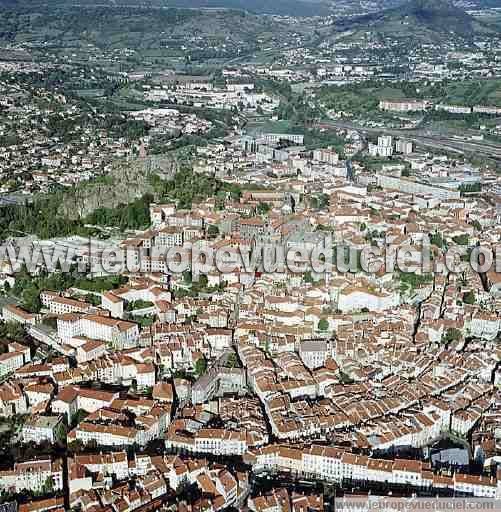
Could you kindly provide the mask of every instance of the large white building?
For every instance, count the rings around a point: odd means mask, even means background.
[[[106,446],[130,446],[137,442],[137,430],[133,428],[124,427],[116,425],[105,425],[82,422],[68,435],[68,442],[75,440],[79,440],[85,444],[94,441],[99,445]]]
[[[387,189],[397,190],[401,192],[412,194],[428,195],[440,199],[459,199],[461,195],[460,190],[454,190],[436,185],[424,183],[407,178],[400,178],[382,174],[378,174],[377,177],[378,186]]]
[[[26,489],[35,492],[41,492],[47,484],[50,478],[52,483],[54,490],[58,491],[63,489],[63,473],[62,460],[42,459],[16,463],[12,470],[0,471],[0,489],[9,492],[20,492]]]
[[[327,343],[323,340],[305,340],[299,344],[299,355],[305,366],[311,370],[324,366],[327,356]]]
[[[346,287],[339,292],[338,301],[338,309],[342,312],[358,311],[366,309],[370,311],[380,312],[397,307],[400,303],[399,291],[392,291],[374,290],[363,287]]]
[[[318,162],[326,163],[330,165],[336,165],[339,160],[339,155],[331,148],[321,148],[313,151],[313,159]]]
[[[119,397],[119,393],[114,393],[86,388],[81,388],[77,386],[67,386],[62,389],[54,399],[51,405],[52,413],[62,414],[66,414],[69,421],[70,422],[74,414],[80,409],[86,412],[91,413],[95,412],[104,407],[110,407],[111,403]]]
[[[424,111],[427,107],[427,102],[425,101],[413,99],[400,99],[396,100],[381,100],[378,107],[382,110],[400,112]]]
[[[90,361],[98,358],[104,355],[107,351],[107,347],[105,342],[98,340],[89,340],[82,345],[78,346],[76,350],[76,358],[78,363],[82,363]]]
[[[28,443],[32,442],[38,444],[47,441],[53,445],[57,440],[58,432],[62,422],[62,416],[44,416],[38,415],[36,416],[32,416],[24,423],[21,434],[24,443]]]
[[[11,304],[3,306],[2,313],[2,317],[5,322],[15,322],[17,323],[35,325],[38,319],[37,315],[30,313],[22,308]]]
[[[70,298],[58,296],[59,297],[53,297],[48,303],[49,311],[53,314],[62,314],[75,312],[80,313],[86,313],[93,307],[89,304],[83,301],[77,300]]]
[[[13,372],[24,365],[24,357],[23,353],[19,352],[8,352],[0,355],[0,378]]]
[[[139,329],[137,324],[119,319],[110,318],[98,315],[85,315],[83,316],[73,313],[60,316],[57,321],[58,335],[61,340],[65,343],[70,343],[72,338],[79,336],[84,336],[90,339],[105,341],[114,348],[119,349],[131,348],[136,346],[139,338]]]

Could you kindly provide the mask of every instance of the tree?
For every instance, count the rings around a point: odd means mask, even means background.
[[[446,332],[443,334],[442,339],[442,343],[447,344],[451,342],[456,342],[460,340],[462,336],[462,334],[460,330],[456,328],[448,328]]]
[[[482,231],[482,227],[479,221],[478,220],[474,220],[472,223],[472,224],[477,231]]]
[[[88,414],[85,410],[81,409],[78,409],[71,421],[72,426],[76,427],[79,424],[83,421],[84,421]]]
[[[197,360],[195,364],[195,371],[198,377],[202,375],[206,372],[207,368],[207,363],[206,359],[203,357]]]
[[[463,234],[461,235],[460,235],[453,237],[453,240],[456,244],[461,245],[463,246],[468,245],[469,239],[468,235],[467,234]]]
[[[430,235],[430,242],[431,244],[436,246],[439,248],[443,248],[445,247],[445,243],[443,238],[441,234],[437,232]]]
[[[67,448],[69,452],[76,453],[82,452],[84,448],[84,444],[83,443],[80,439],[76,439],[68,444]]]
[[[235,352],[231,352],[233,353],[230,353],[227,360],[227,364],[229,368],[236,368],[239,366],[237,354]]]
[[[6,338],[11,340],[21,342],[25,340],[26,334],[25,328],[21,324],[11,321],[0,323],[0,338]]]
[[[318,325],[318,329],[321,331],[327,331],[329,327],[329,325],[328,321],[324,318],[323,318],[319,320]]]
[[[267,214],[270,210],[271,208],[269,204],[267,203],[261,202],[257,205],[257,209],[256,210],[259,215],[263,215]]]
[[[479,183],[473,183],[469,184],[462,184],[459,188],[460,191],[462,195],[470,193],[479,192],[481,191],[481,184]]]
[[[54,491],[54,482],[52,476],[49,476],[45,481],[42,487],[41,494],[42,495],[48,495],[53,493]]]
[[[67,433],[65,425],[61,422],[57,427],[55,434],[56,434],[56,440],[65,445],[67,437]]]
[[[470,290],[463,295],[463,302],[470,305],[474,304],[476,300],[475,293],[471,290]]]
[[[306,283],[313,284],[314,281],[312,276],[311,271],[310,272],[309,270],[304,273],[303,278],[305,282]]]
[[[185,496],[191,485],[187,477],[188,476],[183,476],[178,485],[176,488],[176,495],[179,496]]]
[[[29,288],[25,289],[23,295],[23,299],[24,307],[30,311],[34,313],[40,312],[42,305],[40,298],[40,292],[36,286],[30,286]]]
[[[183,272],[183,279],[186,284],[190,285],[192,282],[192,275],[190,271],[188,270],[187,270]]]

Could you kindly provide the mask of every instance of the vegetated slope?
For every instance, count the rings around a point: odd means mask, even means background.
[[[269,14],[287,16],[319,16],[331,14],[329,7],[321,1],[287,0],[274,0],[271,2],[268,0],[164,0],[164,3],[169,6],[195,8],[219,8],[242,9],[257,14]]]
[[[130,203],[147,193],[152,194],[156,193],[150,179],[154,176],[158,176],[164,179],[171,179],[179,168],[178,163],[174,156],[170,155],[151,156],[144,159],[138,159],[125,162],[117,162],[105,180],[97,180],[85,183],[64,193],[59,212],[63,217],[73,219],[83,218],[99,208],[116,208],[121,205]]]
[[[82,7],[30,5],[23,4],[16,7],[0,9],[0,41],[19,42],[27,41],[80,46],[90,43],[100,47],[113,48],[127,47],[132,48],[144,48],[161,44],[162,39],[181,37],[198,37],[202,40],[246,42],[253,43],[263,34],[275,34],[293,30],[283,23],[269,18],[260,17],[242,11],[230,10],[152,9],[141,9],[129,7]]]
[[[463,9],[456,6],[449,0],[411,0],[399,6],[379,12],[350,19],[341,20],[337,25],[337,30],[368,30],[382,34],[428,42],[446,40],[452,36],[458,37],[467,40],[471,40],[475,34],[483,32],[498,32],[499,28],[476,20]]]
[[[390,11],[386,14],[391,19],[407,19],[414,22],[418,27],[423,26],[431,30],[438,32],[453,32],[464,37],[470,36],[473,31],[473,18],[463,10],[455,6],[447,0],[414,0]]]

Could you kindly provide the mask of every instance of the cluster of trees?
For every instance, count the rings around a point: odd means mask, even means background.
[[[489,103],[489,95],[496,92],[499,87],[499,83],[497,80],[487,81],[481,80],[483,81],[475,81],[456,83],[452,82],[450,85],[451,93],[453,93],[459,103],[471,106]]]
[[[316,194],[309,197],[309,201],[310,205],[312,208],[321,209],[328,207],[330,198],[327,194],[323,193],[318,193],[320,194]]]
[[[344,146],[345,142],[343,138],[330,131],[310,130],[305,131],[305,146],[309,149],[314,149],[320,147],[331,146],[339,154],[340,160],[345,158]]]
[[[30,33],[35,37],[52,32],[57,33],[70,40],[81,40],[101,46],[112,47],[117,45],[117,35],[121,36],[119,41],[125,47],[133,47],[139,42],[143,43],[147,36],[153,34],[157,37],[171,26],[184,23],[192,18],[196,18],[200,14],[187,9],[143,9],[139,12],[132,7],[93,6],[88,2],[86,8],[76,13],[67,2],[52,2],[46,5],[40,4],[35,7],[26,2],[6,2],[3,6],[3,12],[0,21],[0,38],[7,40],[14,40],[18,32]]]
[[[194,173],[192,169],[184,168],[177,172],[172,180],[166,181],[156,177],[152,178],[152,183],[158,195],[166,200],[175,201],[179,208],[190,209],[193,202],[205,200],[210,197],[214,197],[222,199],[228,196],[235,200],[239,199],[241,195],[241,190],[238,186],[226,183],[214,177]]]
[[[312,107],[310,105],[306,99],[302,96],[293,96],[289,98],[281,101],[277,109],[276,113],[280,119],[285,119],[299,125],[303,124],[307,121],[315,118],[320,115],[319,111]]]
[[[288,98],[292,96],[292,90],[291,86],[289,82],[276,80],[266,79],[257,79],[254,83],[256,92],[269,92],[277,94],[285,98]]]
[[[101,116],[93,120],[96,124],[96,128],[105,130],[110,136],[117,138],[123,137],[129,140],[136,140],[148,134],[150,126],[144,121],[131,119],[124,115],[118,115],[114,114],[114,115]]]
[[[378,111],[379,101],[377,94],[377,88],[382,86],[379,82],[371,81],[364,83],[363,89],[358,85],[345,85],[340,87],[336,86],[324,86],[319,89],[318,94],[320,101],[329,109],[333,108],[339,111],[349,112],[353,114],[365,114],[369,112],[373,112]]]
[[[153,140],[150,149],[150,154],[162,154],[172,150],[176,150],[181,148],[190,146],[199,147],[206,147],[210,138],[209,133],[204,136],[196,135],[185,135],[178,137],[174,136],[174,135],[169,138],[163,137]],[[218,131],[218,136],[222,135]],[[222,136],[224,136],[224,131],[223,129]]]
[[[32,204],[14,205],[7,205],[0,208],[0,239],[27,234],[33,234],[43,239],[73,235],[90,236],[99,233],[86,225],[118,227],[123,230],[128,229],[139,229],[147,227],[150,223],[149,206],[154,199],[153,195],[147,194],[129,204],[123,204],[115,208],[98,208],[86,217],[77,219],[70,219],[59,213],[60,206],[64,200],[63,192],[56,192],[36,200]],[[201,196],[207,186],[207,194],[203,197],[209,197],[210,186],[203,179],[197,191]],[[174,195],[184,197],[180,190],[174,187]],[[218,184],[217,188],[224,188]]]
[[[166,102],[160,102],[160,107],[170,108],[174,108],[181,113],[195,114],[199,117],[215,124],[223,123],[225,125],[231,125],[233,122],[233,115],[231,111],[227,110],[214,109],[194,107],[194,106],[178,104],[176,100],[172,103]]]
[[[99,208],[95,210],[84,219],[84,223],[93,225],[104,226],[118,227],[123,230],[126,229],[138,229],[145,228],[150,224],[149,205],[155,200],[152,194],[146,194],[129,204],[124,204],[114,208]]]
[[[16,322],[10,322],[0,322],[0,338],[15,341],[21,342],[24,340],[26,333],[25,328],[20,324]],[[2,353],[6,351],[6,345],[0,345],[0,352]]]
[[[39,121],[40,125],[44,125],[47,131],[47,136],[52,138],[57,136],[65,142],[69,142],[74,139],[81,137],[77,127],[87,127],[98,130],[105,130],[108,135],[115,138],[125,138],[128,140],[136,140],[144,136],[148,133],[150,127],[145,121],[131,119],[124,115],[114,113],[101,116],[95,116],[94,114],[84,113],[77,116],[70,117],[57,113],[49,116],[47,120],[43,121],[40,116]]]
[[[269,203],[263,202],[259,202],[259,203],[257,206],[256,211],[258,215],[265,215],[270,211],[271,207]]]
[[[43,272],[33,277],[24,266],[16,276],[15,284],[11,291],[11,293],[20,299],[24,308],[33,313],[38,313],[41,309],[40,292],[44,290],[49,290],[60,292],[72,287],[88,291],[97,292],[118,288],[127,282],[127,278],[122,276],[112,276],[102,277],[91,280],[87,279],[85,275],[80,273],[75,268],[70,272],[55,272],[50,274]]]
[[[225,286],[225,282],[217,286],[208,286],[208,280],[207,275],[201,274],[195,282],[193,279],[192,273],[189,271],[185,271],[183,274],[184,283],[188,288],[178,288],[175,293],[176,298],[191,297],[196,297],[202,294],[215,293],[224,290]]]
[[[139,300],[127,302],[126,307],[126,311],[131,311],[143,309],[151,307],[155,304],[151,303],[153,302],[141,300],[139,298]]]
[[[4,239],[10,236],[19,236],[25,234],[34,234],[40,238],[50,238],[58,236],[65,236],[75,234],[88,235],[89,233],[81,221],[69,219],[58,213],[63,198],[61,193],[55,193],[41,199],[37,199],[31,204],[7,205],[0,208],[0,239]]]
[[[430,235],[430,243],[441,249],[445,248],[446,247],[446,243],[443,237],[440,232],[436,232],[431,234]]]
[[[463,234],[461,235],[455,236],[454,235],[453,240],[456,244],[464,246],[469,244],[469,237],[467,234]]]
[[[466,304],[471,305],[475,304],[476,300],[476,297],[474,291],[471,290],[463,294],[463,302]]]
[[[96,235],[100,231],[87,226],[108,226],[117,227],[123,230],[145,228],[150,224],[149,206],[154,200],[153,194],[146,194],[129,204],[122,204],[115,208],[99,208],[83,218],[72,219],[60,214],[60,208],[64,200],[64,192],[58,191],[37,200],[30,204],[13,204],[0,207],[0,239],[27,234],[33,234],[42,239],[74,235],[89,236]],[[159,198],[176,202],[180,208],[191,209],[192,202],[214,197],[223,202],[228,196],[237,201],[241,195],[241,190],[238,186],[229,184],[210,176],[196,174],[188,167],[176,173],[172,180],[166,181],[156,176],[150,180]]]
[[[426,112],[425,117],[425,122],[438,121],[464,121],[470,127],[476,125],[481,124],[483,115],[476,113],[454,113],[443,110],[437,110],[431,109]]]
[[[433,274],[418,274],[411,272],[399,272],[399,276],[401,284],[406,287],[410,287],[412,289],[431,283],[433,279]]]
[[[114,275],[103,277],[99,277],[91,279],[77,275],[72,286],[75,288],[91,292],[100,293],[107,290],[116,289],[122,286],[128,282],[128,278],[121,275]],[[88,297],[85,299],[90,302]]]
[[[381,170],[383,165],[391,163],[395,165],[399,164],[407,165],[405,161],[397,157],[386,157],[372,156],[363,152],[359,152],[359,153],[353,156],[352,160],[362,165],[369,170],[377,171]],[[406,166],[405,173],[407,175],[409,175],[408,169]],[[402,174],[404,175],[404,171]]]
[[[461,194],[465,194],[479,192],[481,191],[481,183],[474,183],[470,184],[462,184],[459,188]]]
[[[443,334],[442,339],[442,343],[447,345],[448,344],[452,342],[457,342],[461,340],[462,334],[460,330],[456,328],[448,328],[446,332]]]

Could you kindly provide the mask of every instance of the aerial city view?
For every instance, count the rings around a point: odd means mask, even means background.
[[[0,0],[0,512],[233,512],[436,511],[501,510],[501,0]]]

